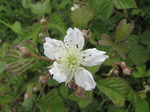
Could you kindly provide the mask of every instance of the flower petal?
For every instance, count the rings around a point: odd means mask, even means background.
[[[82,56],[83,58],[83,62],[81,64],[85,66],[91,66],[100,65],[104,60],[105,62],[105,58],[106,59],[110,56],[104,55],[106,52],[97,50],[98,49],[94,48],[92,49],[88,49],[84,51],[83,52]]]
[[[67,74],[66,76],[65,71],[64,73],[60,67],[60,65],[56,62],[54,62],[53,67],[48,71],[52,74],[50,75],[53,75],[53,79],[54,79],[60,83],[65,82],[67,78]]]
[[[75,81],[77,85],[83,88],[88,91],[94,89],[96,85],[96,84],[91,73],[85,69],[81,67],[80,68],[80,69],[77,73],[76,71],[75,77]]]
[[[75,28],[74,29],[70,28],[67,30],[67,34],[64,39],[65,45],[67,47],[72,49],[76,49],[81,50],[83,48],[84,44],[84,38],[82,33],[79,29]]]
[[[44,54],[49,58],[53,60],[59,59],[60,53],[62,53],[63,49],[64,51],[64,47],[65,47],[63,42],[59,40],[48,38],[50,37],[46,37],[45,39],[46,41],[43,46],[44,46]]]

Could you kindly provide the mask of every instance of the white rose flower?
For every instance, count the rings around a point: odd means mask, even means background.
[[[46,42],[44,44],[44,54],[49,58],[53,60],[56,60],[53,64],[52,68],[49,71],[52,76],[53,74],[53,79],[54,79],[60,83],[64,82],[68,83],[73,77],[75,80],[75,82],[78,86],[83,88],[88,91],[89,90],[91,90],[95,88],[96,84],[91,73],[87,70],[82,67],[81,66],[81,65],[86,66],[91,66],[100,65],[104,60],[108,58],[108,56],[107,55],[103,55],[107,52],[97,50],[96,48],[88,49],[83,51],[84,42],[84,38],[82,33],[79,29],[75,28],[74,29],[70,28],[67,30],[67,34],[64,38],[64,41],[62,41],[54,39],[47,37],[45,38]]]

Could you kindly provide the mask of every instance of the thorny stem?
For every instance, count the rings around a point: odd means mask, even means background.
[[[39,56],[33,53],[32,52],[31,56],[36,58],[39,59],[40,59],[53,62],[54,61],[48,58],[43,56]]]
[[[42,88],[39,95],[38,94],[37,102],[39,100],[42,94],[45,87],[47,83],[47,80],[42,87]],[[37,104],[36,102],[34,106],[33,112],[36,112],[36,108]],[[50,77],[50,73],[47,77],[48,79]]]

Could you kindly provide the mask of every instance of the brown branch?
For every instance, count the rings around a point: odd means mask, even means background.
[[[39,56],[33,53],[32,52],[31,56],[36,58],[39,59],[40,59],[44,60],[53,62],[55,61],[43,56]]]
[[[133,20],[132,20],[126,15],[122,13],[117,10],[113,9],[114,12],[124,17],[131,22],[133,22]]]

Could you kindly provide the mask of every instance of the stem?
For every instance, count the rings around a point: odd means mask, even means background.
[[[109,50],[108,55],[109,55],[114,48],[117,42],[117,41],[116,39],[111,49]]]
[[[130,108],[132,103],[131,102],[126,111],[127,112],[128,112]]]
[[[40,59],[44,60],[53,62],[55,61],[43,56],[39,56],[33,53],[32,52],[31,56],[36,58],[39,59]]]
[[[42,87],[42,88],[39,95],[38,96],[37,100],[39,100],[42,94],[45,87],[47,83],[47,80]],[[37,104],[36,102],[34,106],[33,112],[36,112],[36,108]],[[48,75],[47,77],[48,79],[50,75]]]
[[[120,15],[124,17],[128,20],[132,22],[133,22],[128,16],[114,9],[113,11]]]

